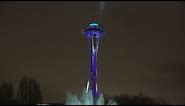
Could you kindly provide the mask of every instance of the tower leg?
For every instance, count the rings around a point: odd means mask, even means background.
[[[93,98],[93,104],[96,104],[98,98],[98,94],[97,79],[97,53],[98,49],[99,39],[95,39],[95,41],[93,37],[92,37],[88,40],[90,40],[90,52],[91,60],[90,65],[91,63],[90,72],[90,80],[92,92]]]

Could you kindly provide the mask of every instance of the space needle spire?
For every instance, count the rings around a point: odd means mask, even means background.
[[[97,78],[97,56],[98,48],[100,40],[103,36],[104,32],[103,27],[102,27],[98,24],[96,24],[98,23],[94,21],[90,23],[89,23],[87,27],[84,28],[83,33],[87,38],[89,43],[90,49],[90,79],[89,77],[90,83],[89,81],[90,85],[89,84],[91,91],[92,89],[93,103],[94,104],[96,105],[98,97],[99,97],[98,89]]]

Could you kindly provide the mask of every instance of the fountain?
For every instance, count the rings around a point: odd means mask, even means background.
[[[75,95],[68,92],[67,95],[65,102],[65,105],[94,105],[93,102],[93,97],[92,92],[90,89],[87,93],[84,89],[82,95],[80,99]],[[103,94],[101,93],[98,99],[97,100],[96,106],[97,105],[105,105]],[[107,105],[119,105],[112,99],[108,101]]]
[[[87,38],[89,42],[90,50],[90,75],[89,80],[88,80],[86,89],[84,89],[82,95],[80,99],[75,95],[68,92],[67,95],[65,102],[66,105],[105,105],[103,94],[98,92],[97,75],[97,56],[98,48],[100,40],[103,36],[104,32],[103,27],[102,27],[98,24],[95,22],[91,22],[85,29],[84,27],[83,33]],[[109,100],[108,104],[106,105],[117,105],[117,103],[113,100]]]

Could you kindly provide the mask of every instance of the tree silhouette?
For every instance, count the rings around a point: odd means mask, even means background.
[[[19,88],[17,94],[17,99],[20,104],[35,104],[42,103],[42,97],[39,83],[35,80],[29,77],[22,77],[21,82],[20,80]]]
[[[106,97],[105,99],[107,103],[107,100],[111,98],[116,101],[119,105],[163,105],[167,104],[167,102],[163,100],[152,98],[153,97],[144,96],[142,93],[138,95],[131,95],[124,93],[120,94],[121,95],[111,97],[107,96]]]
[[[9,104],[11,104],[11,102],[13,99],[13,88],[11,83],[9,83],[3,82],[0,87],[0,104],[4,105]]]

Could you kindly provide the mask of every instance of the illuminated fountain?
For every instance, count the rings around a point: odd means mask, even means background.
[[[104,99],[103,94],[98,92],[97,75],[97,56],[98,48],[100,40],[103,36],[104,32],[103,27],[102,27],[98,24],[95,22],[91,22],[85,29],[84,27],[83,33],[87,38],[89,42],[90,50],[90,75],[89,80],[88,80],[86,89],[84,89],[82,95],[80,99],[75,95],[68,93],[67,92],[67,97],[65,103],[67,105],[104,105]],[[108,104],[106,105],[117,105],[117,103],[113,100],[109,100]]]

